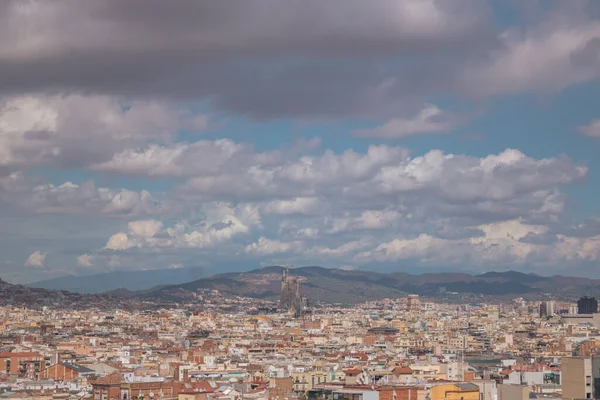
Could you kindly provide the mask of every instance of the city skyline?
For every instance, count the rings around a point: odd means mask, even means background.
[[[207,275],[284,264],[390,272],[519,271],[547,276],[557,274],[599,278],[600,240],[600,113],[594,103],[600,92],[600,5],[597,1],[537,2],[466,0],[349,1],[343,6],[310,0],[283,2],[259,0],[253,5],[218,2],[182,2],[174,6],[153,0],[143,3],[102,0],[87,2],[0,1],[0,268],[0,278],[11,283],[26,283],[69,275],[89,275],[107,271],[203,267]]]
[[[600,0],[249,0],[2,0],[0,8],[0,400],[561,400],[600,399],[600,110]]]
[[[307,315],[297,315],[296,309],[277,309],[278,299],[251,298],[209,289],[199,289],[192,294],[165,302],[155,297],[137,298],[62,296],[61,301],[21,291],[13,298],[0,297],[0,394],[7,398],[50,400],[129,400],[159,399],[170,400],[274,400],[278,398],[318,400],[324,398],[366,400],[449,400],[457,397],[467,400],[512,400],[538,398],[564,400],[599,397],[600,312],[587,306],[596,300],[585,296],[577,301],[529,301],[519,297],[496,301],[450,303],[414,294],[358,303],[348,307],[318,302]],[[288,273],[280,277],[282,299],[287,296]]]

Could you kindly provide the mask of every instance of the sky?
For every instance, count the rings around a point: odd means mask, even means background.
[[[203,267],[209,274],[252,269],[274,264],[315,265],[332,268],[421,273],[445,271],[477,272],[511,270],[547,275],[600,276],[600,1],[473,0],[217,1],[7,0],[0,2],[0,279],[16,283],[27,283],[65,275],[88,275],[107,271]]]

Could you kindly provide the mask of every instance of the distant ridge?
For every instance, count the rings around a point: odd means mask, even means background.
[[[600,280],[579,277],[555,276],[546,277],[517,271],[490,272],[474,275],[463,273],[427,273],[418,275],[402,272],[384,273],[356,270],[330,269],[316,266],[290,268],[290,274],[302,278],[302,292],[313,302],[352,304],[386,298],[392,298],[415,294],[433,298],[440,297],[462,301],[479,301],[485,298],[509,298],[522,297],[532,299],[550,298],[574,300],[583,294],[600,297]],[[226,295],[276,300],[279,295],[283,268],[276,265],[244,272],[234,272],[205,276],[203,268],[188,268],[142,271],[118,271],[86,276],[70,276],[35,283],[27,286],[48,289],[74,291],[76,287],[79,293],[100,293],[124,299],[153,299],[168,301],[180,301],[203,289],[217,290]]]
[[[136,291],[152,289],[164,285],[174,285],[196,280],[205,276],[205,270],[201,267],[189,267],[187,268],[150,270],[127,271],[115,271],[91,275],[77,276],[65,276],[32,283],[26,286],[34,288],[40,288],[54,290],[65,290],[91,294],[109,292],[124,289],[131,291]]]
[[[303,278],[302,292],[313,301],[320,301],[328,303],[353,303],[404,296],[410,293],[430,297],[451,297],[456,299],[477,298],[481,296],[511,298],[517,297],[540,298],[554,297],[574,300],[583,293],[596,296],[600,296],[600,280],[558,276],[546,277],[514,271],[498,272],[489,272],[478,275],[472,275],[464,273],[429,273],[418,275],[406,273],[392,273],[386,274],[367,271],[331,269],[316,266],[291,268],[289,274]],[[181,298],[182,293],[191,293],[203,289],[218,290],[225,294],[276,300],[279,293],[283,268],[278,266],[271,266],[246,272],[220,274],[181,284],[168,286],[149,291],[139,296],[164,298],[174,297]]]
[[[109,306],[112,308],[117,304],[124,303],[118,299],[103,295],[82,294],[65,291],[41,289],[42,288],[33,288],[21,285],[12,284],[0,279],[0,305],[35,307],[49,306],[64,307],[68,307],[71,309],[89,307],[90,305],[99,306]]]

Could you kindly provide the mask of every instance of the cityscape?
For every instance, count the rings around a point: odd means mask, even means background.
[[[278,298],[261,299],[224,294],[215,289],[197,289],[193,296],[172,301],[113,297],[83,298],[86,306],[81,308],[66,295],[58,302],[47,293],[43,297],[48,305],[36,301],[36,292],[18,292],[24,302],[19,307],[5,304],[0,308],[0,397],[10,399],[176,399],[183,400],[296,399],[335,400],[400,399],[451,399],[496,400],[541,398],[546,399],[575,399],[600,397],[600,315],[596,298],[584,296],[576,301],[511,299],[481,302],[453,302],[411,294],[350,305],[311,302],[302,291],[303,276],[293,275],[301,269],[286,266],[269,268],[268,273],[279,272],[281,284]],[[9,284],[3,288],[2,296],[13,296]]]
[[[0,0],[0,400],[600,400],[600,0]]]

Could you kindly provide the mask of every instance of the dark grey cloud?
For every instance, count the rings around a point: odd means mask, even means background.
[[[558,242],[558,239],[556,235],[549,232],[539,234],[535,233],[528,233],[527,235],[520,239],[520,242],[532,244],[537,245],[551,245]]]
[[[394,0],[327,2],[313,0],[233,2],[209,1],[133,1],[101,0],[86,2],[73,0],[41,1],[6,1],[0,8],[0,94],[31,92],[83,92],[135,97],[141,96],[206,101],[225,111],[261,118],[304,117],[326,118],[352,115],[397,117],[432,97],[461,94],[484,96],[532,89],[557,88],[597,78],[600,74],[599,61],[594,55],[599,40],[597,7],[590,1],[559,2],[541,7],[526,7],[510,4],[528,22],[524,28],[518,26],[521,20],[499,28],[491,15],[499,7],[488,0]],[[522,65],[530,65],[531,73]]]
[[[3,2],[0,23],[0,55],[0,93],[14,93],[48,91],[88,91],[129,96],[163,96],[176,98],[208,100],[227,110],[259,117],[298,115],[324,116],[384,112],[410,101],[420,102],[432,87],[438,90],[448,82],[452,71],[467,58],[480,56],[498,42],[491,26],[488,6],[481,0],[380,0],[369,2],[354,0],[341,3],[310,0],[281,2],[272,0],[259,0],[255,2],[166,2],[155,0],[145,2],[102,0],[92,2],[54,1]]]
[[[578,223],[570,225],[566,227],[559,227],[561,228],[556,230],[569,236],[583,238],[587,237],[600,235],[600,217],[591,217],[593,218],[588,218]]]
[[[573,54],[571,57],[574,62],[592,69],[596,69],[600,68],[600,38],[596,38],[587,42],[585,46]]]
[[[480,228],[476,227],[468,226],[462,226],[455,224],[455,221],[448,220],[443,224],[439,224],[434,233],[434,236],[442,239],[451,240],[465,239],[484,236],[484,232]]]

